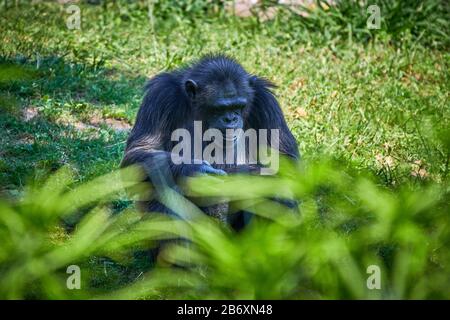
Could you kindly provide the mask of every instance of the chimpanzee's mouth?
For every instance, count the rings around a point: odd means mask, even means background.
[[[222,131],[224,141],[235,142],[238,140],[242,132],[242,130],[234,129],[226,129],[228,130]]]
[[[224,138],[225,141],[237,141],[238,137],[238,136],[234,134],[230,136],[225,135]]]

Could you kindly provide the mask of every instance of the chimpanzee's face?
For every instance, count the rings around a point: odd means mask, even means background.
[[[214,128],[226,133],[226,129],[242,129],[244,125],[244,119],[246,115],[246,110],[249,104],[250,96],[249,92],[250,90],[247,79],[237,81],[228,79],[216,80],[212,79],[207,83],[202,85],[192,80],[186,81],[186,90],[190,97],[193,106],[196,120],[201,120],[205,129]]]

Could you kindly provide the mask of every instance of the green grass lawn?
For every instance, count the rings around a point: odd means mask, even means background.
[[[380,176],[383,183],[393,185],[409,180],[433,179],[440,182],[448,175],[448,151],[439,139],[448,139],[449,113],[449,52],[429,49],[407,38],[397,47],[386,41],[376,41],[368,45],[348,40],[337,43],[325,40],[325,35],[294,29],[291,34],[279,26],[280,20],[259,24],[251,19],[227,18],[156,20],[153,31],[144,10],[104,10],[99,6],[82,7],[82,30],[66,29],[64,18],[68,15],[57,5],[44,5],[21,10],[10,9],[7,14],[14,16],[1,23],[2,43],[0,47],[1,70],[5,75],[0,78],[1,92],[1,188],[5,190],[21,188],[30,176],[70,163],[78,167],[80,180],[107,172],[118,166],[126,137],[126,129],[133,121],[142,97],[142,89],[146,79],[162,71],[177,67],[209,52],[223,52],[237,59],[251,72],[271,79],[278,86],[276,92],[304,158],[320,158],[323,154],[348,161],[360,168],[369,168]],[[24,121],[24,112],[31,119]]]
[[[447,33],[438,38],[406,32],[391,34],[389,30],[353,31],[344,28],[335,33],[306,24],[296,22],[296,18],[282,12],[272,21],[262,22],[254,18],[239,18],[223,13],[189,11],[182,14],[160,4],[153,20],[147,18],[147,4],[143,2],[127,6],[118,4],[107,7],[81,4],[82,30],[68,30],[64,22],[68,15],[60,4],[48,3],[9,9],[1,12],[0,75],[0,194],[8,198],[19,197],[28,181],[44,181],[51,172],[67,164],[76,170],[75,182],[83,182],[117,169],[123,153],[128,130],[132,125],[143,95],[142,89],[147,79],[160,72],[178,67],[209,52],[221,52],[237,59],[248,71],[270,79],[278,86],[275,91],[306,164],[329,157],[349,168],[373,174],[377,184],[392,191],[407,184],[419,188],[430,183],[436,183],[445,189],[448,182],[450,139],[450,107],[449,100],[450,78],[450,58]],[[122,282],[127,270],[115,269],[119,275],[115,281]]]

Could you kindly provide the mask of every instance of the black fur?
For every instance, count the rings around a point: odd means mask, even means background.
[[[218,97],[238,96],[246,98],[247,104],[242,111],[243,129],[280,129],[279,152],[296,160],[300,157],[296,142],[287,125],[279,105],[271,90],[274,86],[269,81],[247,73],[242,66],[232,59],[222,55],[205,57],[190,66],[170,72],[160,74],[151,79],[146,86],[146,94],[138,113],[135,124],[128,139],[122,166],[134,164],[139,164],[144,167],[154,185],[163,184],[176,189],[178,177],[188,176],[198,172],[220,174],[224,168],[219,166],[210,166],[206,164],[188,164],[176,165],[171,161],[170,153],[176,142],[172,142],[170,138],[173,131],[178,128],[185,128],[191,131],[192,123],[201,112],[204,106],[210,104]],[[169,211],[155,200],[149,203],[144,203],[144,209],[152,211]],[[195,94],[187,91],[186,83],[191,80],[200,88]],[[228,172],[239,171],[235,168],[226,168]]]

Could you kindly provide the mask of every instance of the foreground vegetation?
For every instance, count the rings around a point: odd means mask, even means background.
[[[450,153],[449,65],[448,38],[441,20],[448,21],[448,9],[436,0],[399,5],[401,1],[380,2],[383,15],[382,30],[365,30],[365,4],[348,6],[348,1],[331,8],[314,7],[305,19],[281,8],[273,20],[234,17],[219,5],[211,6],[202,1],[189,1],[179,6],[169,2],[138,2],[130,4],[119,1],[102,5],[81,4],[82,30],[68,30],[64,23],[68,15],[58,3],[41,3],[2,10],[0,61],[0,197],[0,298],[430,298],[449,298],[447,285],[450,281],[448,176]],[[258,216],[246,231],[236,234],[182,202],[191,219],[185,222],[156,215],[141,217],[121,188],[116,173],[128,131],[139,106],[145,79],[163,70],[173,68],[209,52],[220,51],[235,57],[250,71],[267,77],[279,86],[275,89],[304,159],[301,169],[285,164],[279,178],[229,177],[220,182],[220,196],[241,200],[242,207],[251,207]],[[302,199],[300,216],[284,211],[271,202],[255,202],[255,198],[276,195],[281,189]],[[189,247],[175,242],[161,254],[155,266],[148,258],[148,250],[156,240],[182,237],[191,240]],[[66,266],[77,263],[82,271],[82,290],[66,290]],[[216,196],[217,182],[206,179],[191,180],[191,190],[204,196]],[[366,289],[367,266],[379,265],[382,273],[382,290]],[[187,268],[167,268],[173,263]],[[148,20],[149,7],[154,15]]]
[[[172,209],[182,208],[183,219],[154,214],[143,216],[130,209],[114,214],[114,210],[103,203],[120,197],[120,175],[113,173],[73,189],[73,173],[66,168],[59,171],[43,185],[28,189],[22,201],[14,205],[1,203],[0,228],[2,277],[0,281],[1,297],[6,298],[212,298],[230,299],[369,298],[401,299],[448,298],[449,264],[448,192],[434,183],[417,191],[404,187],[394,193],[376,185],[373,180],[325,162],[299,169],[285,162],[278,178],[260,176],[254,177],[196,178],[189,182],[190,196],[213,196],[238,202],[236,208],[249,210],[257,214],[245,231],[237,234],[216,220],[206,216],[185,200],[173,195]],[[303,200],[300,215],[264,198],[288,193]],[[66,286],[66,267],[73,264],[81,266],[81,290],[68,290]],[[169,239],[153,268],[143,253],[160,241]],[[81,210],[85,215],[70,234],[61,227],[61,220]],[[380,290],[370,290],[367,284],[371,265],[380,268]],[[128,170],[120,174],[128,176],[126,187],[145,188],[132,176],[139,177],[139,171]],[[187,239],[190,243],[175,241],[181,238]]]

